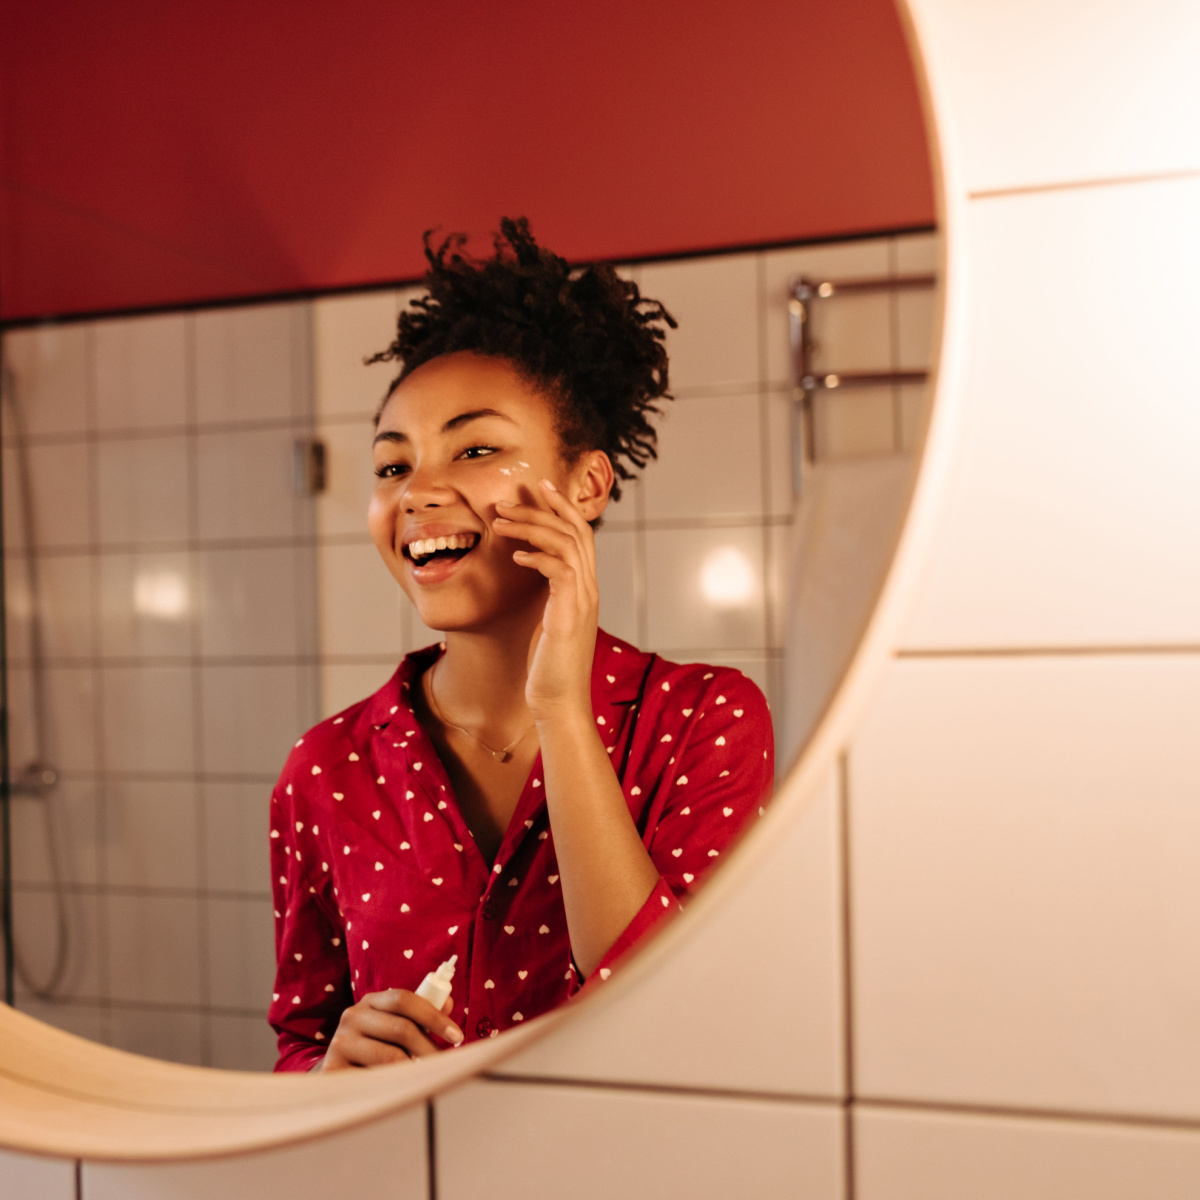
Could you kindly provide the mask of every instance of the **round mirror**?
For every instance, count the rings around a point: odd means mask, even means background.
[[[915,76],[890,2],[739,9],[713,2],[686,23],[634,7],[464,15],[474,53],[446,33],[444,13],[296,21],[286,56],[267,17],[248,16],[238,47],[190,13],[117,31],[98,13],[87,43],[58,45],[44,15],[24,13],[4,52],[15,92],[37,117],[7,144],[5,207],[3,441],[9,848],[8,991],[11,1028],[9,1074],[33,1096],[57,1076],[65,1104],[121,1101],[155,1129],[153,1146],[115,1116],[51,1132],[30,1117],[12,1144],[95,1157],[208,1153],[296,1138],[427,1093],[479,1068],[588,1002],[586,980],[620,988],[619,953],[653,945],[650,902],[674,915],[765,813],[771,778],[798,768],[859,647],[900,535],[928,420],[941,256]],[[569,878],[552,809],[570,772],[482,738],[464,683],[405,708],[404,693],[454,641],[397,587],[366,518],[381,488],[377,435],[414,447],[412,419],[377,414],[399,364],[363,365],[395,340],[398,317],[426,294],[420,236],[428,226],[468,230],[478,257],[501,216],[525,214],[542,244],[574,263],[613,263],[630,313],[640,297],[663,306],[670,398],[658,402],[656,457],[623,484],[591,534],[600,611],[591,703],[642,853],[657,878],[583,960],[559,877]],[[170,1063],[254,1073],[319,1063],[344,1011],[379,987],[415,990],[451,954],[459,959],[448,1010],[472,1046],[413,1065],[307,1081],[186,1071]],[[453,765],[469,737],[521,769],[503,838],[482,855]],[[692,805],[660,795],[703,771],[716,790],[694,803],[727,827],[700,840],[665,823]],[[406,941],[407,893],[392,882],[428,844],[420,894],[437,919]],[[291,805],[299,773],[321,779],[322,815]],[[88,112],[61,103],[79,73],[96,82]],[[716,736],[662,749],[694,717],[708,719]],[[411,566],[475,551],[421,543]],[[343,758],[371,762],[352,790],[336,783]],[[647,687],[673,695],[647,723]],[[605,683],[618,689],[619,720],[596,697]],[[190,63],[211,63],[198,106]],[[718,781],[753,767],[737,796]],[[359,974],[387,945],[387,972]],[[735,740],[765,702],[755,737]],[[337,740],[357,720],[364,743]]]

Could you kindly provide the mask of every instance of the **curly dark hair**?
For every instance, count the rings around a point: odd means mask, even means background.
[[[659,413],[652,401],[669,398],[665,327],[677,324],[661,303],[642,297],[636,284],[621,278],[609,264],[591,264],[573,270],[566,260],[537,245],[527,219],[502,219],[491,259],[475,259],[465,252],[466,235],[450,234],[434,249],[431,230],[424,234],[427,295],[414,299],[399,317],[395,341],[366,362],[398,361],[403,365],[382,404],[417,367],[436,357],[462,350],[507,360],[524,380],[543,391],[556,407],[556,433],[568,462],[590,449],[602,449],[611,459],[618,480],[629,480],[656,455],[656,433],[646,416]],[[612,499],[620,499],[620,482],[614,481]]]

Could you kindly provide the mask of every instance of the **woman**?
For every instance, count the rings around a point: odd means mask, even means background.
[[[328,1070],[398,1061],[494,1034],[562,1003],[593,978],[603,980],[630,945],[674,911],[764,801],[773,777],[771,726],[762,694],[744,675],[728,668],[669,663],[599,631],[593,527],[625,481],[654,454],[653,400],[667,396],[666,311],[602,265],[572,274],[565,261],[536,246],[525,221],[504,221],[492,260],[473,261],[454,237],[428,253],[428,294],[400,316],[395,343],[375,358],[404,364],[377,417],[374,447],[377,482],[368,520],[378,552],[427,625],[445,631],[445,642],[411,654],[379,692],[310,730],[291,752],[273,796],[271,830],[278,972],[270,1019],[279,1036],[278,1070]],[[425,974],[456,953],[453,993],[441,1011],[413,993]]]

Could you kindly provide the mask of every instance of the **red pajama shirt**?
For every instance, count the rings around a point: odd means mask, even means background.
[[[435,645],[406,656],[393,678],[376,693],[309,731],[292,750],[272,797],[270,841],[276,924],[277,978],[268,1018],[278,1034],[279,1071],[307,1071],[322,1056],[344,1010],[367,993],[394,987],[415,990],[427,972],[457,953],[451,1015],[470,1040],[486,1037],[559,1006],[583,986],[572,957],[538,755],[492,865],[478,851],[457,804],[448,775],[409,704],[410,692],[442,651]],[[637,828],[660,876],[653,892],[594,973],[603,980],[626,950],[680,906],[750,818],[761,813],[773,781],[773,742],[769,712],[759,689],[731,667],[675,664],[599,631],[592,673],[593,711]]]

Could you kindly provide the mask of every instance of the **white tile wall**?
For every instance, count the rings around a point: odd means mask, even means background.
[[[602,527],[595,539],[597,577],[600,594],[600,626],[616,636],[636,644],[642,639],[638,624],[639,592],[636,533],[628,530],[607,530]]]
[[[303,302],[231,308],[199,313],[194,316],[196,419],[201,423],[240,423],[302,416],[310,385],[311,367],[308,350],[309,306]]]
[[[75,444],[40,444],[27,447],[27,460],[33,500],[36,545],[49,549],[63,547],[84,547],[90,542],[96,517],[92,510],[88,489],[89,469],[87,447]],[[16,484],[17,473],[15,460],[6,461],[6,478]],[[20,496],[9,494],[5,504],[12,504],[14,517],[20,510]],[[25,544],[22,536],[17,544]]]
[[[81,1200],[213,1200],[263,1200],[283,1196],[291,1200],[328,1200],[332,1197],[370,1195],[385,1200],[427,1200],[429,1193],[426,1146],[426,1113],[423,1106],[346,1132],[265,1153],[206,1162],[160,1165],[83,1163]]]
[[[386,348],[396,336],[396,319],[400,308],[407,305],[409,292],[378,291],[356,295],[326,297],[312,302],[314,376],[321,415],[326,418],[350,415],[372,417],[399,368],[396,364],[386,363],[365,367],[364,359]]]
[[[322,713],[333,714],[361,700],[383,686],[396,670],[397,662],[386,662],[343,664],[324,662],[321,669]]]
[[[180,426],[185,421],[187,381],[187,325],[189,318],[180,314],[98,321],[93,328],[94,347],[95,415],[97,428],[104,430]]]
[[[680,327],[668,333],[666,344],[670,360],[670,380],[673,392],[754,384],[759,380],[759,335],[757,261],[755,254],[734,254],[665,263],[648,263],[639,268],[641,294],[662,302]]]
[[[300,638],[301,610],[299,588],[304,584],[304,561],[308,549],[289,546],[276,547],[235,548],[201,551],[196,555],[200,592],[199,645],[202,656],[219,658],[294,657]]]
[[[649,646],[664,652],[688,649],[698,654],[709,648],[765,648],[763,546],[761,528],[756,525],[743,527],[655,530],[646,532],[647,635]]]
[[[722,908],[710,914],[703,927],[620,1004],[596,1014],[580,1014],[570,1025],[503,1064],[504,1074],[841,1099],[845,1094],[840,840],[841,822],[837,780],[828,778],[810,808]],[[731,1037],[715,1028],[710,996],[748,997],[748,1014]],[[755,1006],[754,996],[787,997],[784,1007]]]
[[[45,691],[53,718],[51,745],[57,767],[61,770],[89,771],[95,769],[97,752],[95,726],[98,691],[93,674],[87,667],[67,666],[48,666],[44,673]]]
[[[666,405],[664,415],[658,423],[658,458],[644,474],[644,516],[651,521],[663,519],[688,520],[710,517],[760,518],[763,510],[762,483],[762,437],[759,395],[754,391],[746,394],[682,399]]]
[[[35,992],[43,992],[53,980],[62,955],[63,973],[54,995],[59,1000],[93,999],[104,994],[105,958],[103,899],[92,892],[64,888],[57,894],[49,888],[14,887],[14,951],[22,968],[16,979],[17,1006],[22,1007],[24,998]],[[63,941],[61,921],[65,917],[67,938]]]
[[[1169,1116],[1194,1120],[1200,1115],[1200,964],[1192,950],[1200,936],[1200,766],[1192,736],[1200,703],[1200,658],[1179,654],[909,660],[895,666],[850,758],[856,1084],[859,1094],[1044,1109]]]
[[[155,1009],[139,1006],[128,1008],[115,1007],[110,1014],[112,1045],[128,1052],[200,1066],[204,1059],[204,1019],[199,1012],[183,1009]]]
[[[154,780],[119,778],[107,781],[104,791],[104,879],[111,885],[151,888],[194,889],[200,885],[200,858],[197,842],[199,786],[194,780]]]
[[[367,510],[375,485],[371,444],[373,429],[369,416],[350,421],[322,423],[319,433],[326,447],[327,486],[317,501],[318,532],[321,536],[344,535],[364,537],[367,527]],[[326,393],[318,392],[318,403],[324,403]]]
[[[106,935],[110,994],[113,999],[131,1002],[195,1007],[201,1002],[200,959],[200,901],[194,896],[156,895],[150,903],[140,895],[116,893],[106,897]]]
[[[98,488],[96,509],[100,544],[149,547],[166,542],[182,543],[188,536],[188,494],[189,472],[187,439],[183,435],[99,441],[91,450],[95,456]],[[88,508],[82,504],[74,519],[79,524]]]
[[[269,894],[270,886],[268,841],[264,833],[268,828],[271,784],[265,780],[259,783],[206,782],[202,786],[205,842],[204,859],[208,886],[217,891]]]
[[[54,856],[58,861],[58,869],[68,883],[90,885],[98,881],[101,839],[96,788],[89,779],[67,778],[59,783],[51,804],[41,797],[17,794],[11,798],[10,817],[14,852],[13,879],[15,883],[51,884],[54,877]]]
[[[245,1016],[213,1013],[209,1017],[208,1039],[210,1050],[210,1065],[217,1068],[271,1072],[278,1057],[276,1036],[263,1015]]]
[[[569,1194],[576,1200],[626,1195],[639,1197],[681,1195],[696,1198],[802,1196],[809,1200],[842,1200],[842,1116],[839,1107],[752,1100],[629,1093],[528,1084],[473,1082],[436,1101],[438,1195],[445,1200],[476,1200],[483,1179],[493,1200],[532,1200]],[[470,1131],[469,1138],[454,1137],[457,1129]]]
[[[293,483],[293,450],[296,433],[290,428],[200,434],[196,438],[198,535],[203,539],[288,538],[296,533],[297,500]]]
[[[227,899],[214,897],[207,900],[205,968],[211,1000],[215,1005],[257,1013],[265,1024],[265,1012],[270,1003],[275,971],[273,907],[270,899]]]
[[[257,775],[274,780],[296,738],[313,722],[312,701],[308,696],[311,671],[305,665],[263,665],[205,665],[200,668],[203,702],[201,719],[203,759],[206,770],[220,774]]]
[[[50,659],[87,659],[93,654],[92,594],[94,561],[90,556],[65,555],[40,558],[37,563],[38,581],[41,598],[40,614],[44,654]]]
[[[40,1002],[18,978],[19,1004],[46,1020],[126,1048],[184,1061],[262,1067],[263,1038],[240,1026],[245,1009],[214,1006],[210,977],[200,966],[210,947],[208,896],[264,896],[268,888],[264,812],[256,813],[250,795],[263,802],[287,748],[316,714],[315,593],[311,544],[313,504],[293,493],[292,441],[312,428],[311,306],[293,304],[49,327],[5,335],[3,352],[17,384],[33,487],[48,704],[45,755],[65,776],[45,800],[22,797],[15,803],[18,947],[33,983],[46,982],[60,942],[56,886],[65,904],[69,953],[59,1002]],[[28,662],[30,597],[25,563],[9,556],[10,664]],[[14,761],[22,768],[34,755],[31,674],[18,664],[10,672]],[[5,415],[7,549],[23,544],[14,429]],[[212,662],[249,655],[275,660],[264,681],[249,666],[225,675]],[[58,836],[61,887],[50,862],[47,818]],[[219,1049],[212,1044],[213,1021],[234,1031]],[[286,697],[284,704],[263,705],[273,690]],[[259,945],[253,958],[270,961],[270,948]],[[227,994],[229,972],[214,977]]]
[[[861,1200],[1061,1200],[1078,1197],[1095,1200],[1188,1200],[1200,1193],[1200,1131],[1018,1117],[893,1111],[864,1107],[857,1111],[854,1124],[855,1194]]]
[[[905,639],[909,648],[1044,647],[1123,645],[1194,645],[1200,642],[1200,555],[1190,552],[1200,520],[1200,488],[1196,488],[1196,448],[1200,443],[1200,361],[1192,350],[1200,301],[1200,239],[1177,236],[1191,227],[1200,201],[1200,179],[993,199],[974,205],[964,231],[972,259],[964,393],[971,397],[936,552]]]
[[[78,1200],[75,1185],[75,1164],[70,1161],[49,1159],[0,1150],[0,1183],[6,1195],[18,1200]]]
[[[102,690],[105,763],[110,769],[122,771],[192,772],[196,766],[193,736],[195,718],[191,685],[191,670],[185,667],[144,665],[129,667],[108,666],[102,671]]]
[[[99,572],[99,628],[100,654],[109,658],[187,657],[192,649],[192,624],[199,599],[191,555],[184,551],[157,552],[142,551],[135,553],[110,553],[95,559]]]
[[[320,577],[320,644],[322,654],[327,656],[370,655],[399,660],[404,644],[402,624],[402,593],[399,585],[384,566],[374,545],[368,542],[324,545],[321,550],[322,566]]]
[[[1190,3],[1166,3],[1149,10],[1133,4],[1109,4],[1100,13],[1071,4],[1046,5],[1036,0],[984,0],[967,4],[936,0],[923,6],[923,49],[951,101],[946,107],[963,186],[970,191],[1150,174],[1200,168],[1200,151],[1193,133],[1200,123],[1200,95],[1195,87],[1194,65],[1200,52],[1200,15]],[[1116,77],[1132,80],[1129,88],[1113,88]]]
[[[70,433],[83,429],[86,423],[89,343],[94,331],[86,324],[13,330],[4,336],[4,361],[11,369],[17,385],[16,397],[21,415],[22,432],[27,436]],[[6,436],[10,434],[10,413],[4,414]]]

